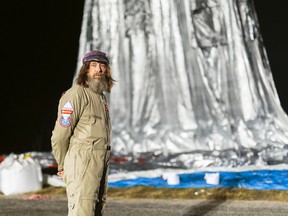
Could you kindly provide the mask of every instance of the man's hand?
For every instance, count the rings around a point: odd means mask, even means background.
[[[64,175],[64,170],[57,172],[57,176],[62,179],[63,179]]]

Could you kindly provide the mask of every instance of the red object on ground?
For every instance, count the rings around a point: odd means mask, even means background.
[[[112,157],[111,160],[112,161],[110,162],[121,163],[129,161],[129,159],[124,157]]]
[[[5,156],[1,155],[0,156],[0,164],[5,158]]]
[[[145,158],[143,157],[139,157],[138,160],[139,163],[144,163],[145,162]]]
[[[33,194],[29,196],[25,199],[32,200],[46,200],[51,199],[51,196],[49,195],[35,194]]]
[[[46,167],[51,168],[58,168],[58,164],[50,164]]]

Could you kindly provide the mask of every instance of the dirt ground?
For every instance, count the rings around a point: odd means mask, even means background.
[[[146,198],[155,199],[192,199],[233,200],[245,200],[274,201],[288,202],[288,191],[284,190],[256,190],[232,188],[173,188],[158,188],[142,186],[136,186],[138,187],[122,188],[108,188],[108,194],[109,198],[122,199],[148,199]],[[60,187],[46,186],[39,191],[31,193],[27,193],[26,195],[32,195],[34,194],[45,195],[66,196],[65,187]],[[0,198],[5,195],[0,193]]]

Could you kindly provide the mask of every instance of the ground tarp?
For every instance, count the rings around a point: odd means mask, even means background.
[[[175,180],[176,184],[169,184],[168,179],[162,176],[156,177],[143,177],[127,179],[109,182],[109,187],[123,188],[127,187],[140,186],[151,186],[157,188],[214,188],[218,187],[231,188],[243,188],[259,190],[288,190],[288,169],[283,170],[260,170],[236,171],[206,172],[204,171],[200,172],[177,174],[179,178],[179,184]],[[214,184],[207,181],[207,174],[215,174],[219,172],[219,183]],[[170,175],[174,178],[176,176]]]

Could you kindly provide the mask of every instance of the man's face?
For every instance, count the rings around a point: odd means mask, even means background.
[[[93,61],[91,63],[90,61],[90,66],[88,72],[88,77],[94,79],[99,80],[103,79],[107,72],[107,65],[105,63]]]

